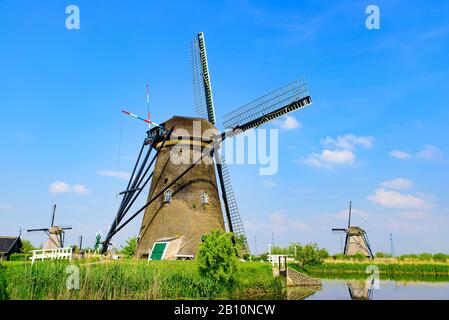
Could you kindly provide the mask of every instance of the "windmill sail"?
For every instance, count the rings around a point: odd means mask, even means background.
[[[214,105],[207,58],[204,35],[201,31],[192,41],[192,74],[193,92],[195,111],[198,117],[207,118],[210,123],[215,124],[216,121]],[[215,152],[215,160],[220,183],[227,220],[228,228],[232,232],[238,237],[243,237],[244,243],[244,251],[249,252],[249,248],[240,215],[237,203],[234,194],[228,169],[223,154],[221,157]]]
[[[305,80],[302,79],[291,83],[266,95],[259,98],[228,114],[224,118],[224,125],[226,129],[238,129],[242,132],[254,128],[261,126],[261,125],[311,104],[312,102]]]
[[[215,114],[213,98],[208,65],[204,35],[201,31],[192,41],[192,50],[191,54],[192,62],[192,78],[193,92],[195,111],[198,117],[207,118],[211,124],[215,124]]]
[[[216,161],[217,165],[217,170],[219,175],[222,192],[222,196],[224,201],[225,209],[227,217],[228,225],[229,230],[234,233],[238,237],[242,237],[244,248],[243,248],[246,253],[249,253],[249,247],[238,207],[233,190],[230,177],[229,171],[226,164],[225,158],[223,154],[221,155],[221,159],[218,159],[218,154],[215,154]]]

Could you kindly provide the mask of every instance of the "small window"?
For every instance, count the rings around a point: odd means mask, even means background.
[[[208,204],[209,202],[208,194],[205,192],[203,192],[201,196],[202,205],[203,204]]]
[[[166,192],[165,190],[164,197],[164,202],[167,203],[171,203],[172,197],[172,192],[171,190],[167,190]]]

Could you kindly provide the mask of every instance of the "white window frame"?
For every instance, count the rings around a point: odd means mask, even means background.
[[[209,196],[207,192],[203,192],[201,195],[201,200],[202,204],[209,204]]]
[[[164,194],[164,203],[171,203],[173,194],[173,191],[169,189],[165,191]],[[167,197],[169,197],[169,200],[167,200]]]

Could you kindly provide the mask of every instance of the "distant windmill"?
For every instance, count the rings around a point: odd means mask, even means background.
[[[347,228],[333,228],[332,231],[338,233],[342,232],[346,233],[346,237],[345,242],[343,253],[345,255],[351,256],[360,253],[369,258],[372,259],[374,258],[368,239],[367,235],[364,229],[356,226],[351,226],[352,202],[350,202],[349,211],[349,215],[348,224]]]
[[[27,232],[44,232],[48,235],[48,239],[43,246],[43,250],[63,248],[64,246],[65,234],[65,230],[70,230],[73,228],[69,226],[59,227],[61,226],[55,226],[54,223],[55,219],[56,205],[53,205],[53,209],[52,213],[51,224],[49,228],[31,229],[27,230]]]

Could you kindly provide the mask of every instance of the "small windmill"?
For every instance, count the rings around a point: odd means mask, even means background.
[[[115,218],[103,243],[102,253],[106,253],[112,237],[143,211],[145,213],[141,225],[136,255],[141,258],[149,254],[152,260],[194,257],[201,243],[202,235],[217,229],[225,230],[225,220],[228,231],[243,240],[245,249],[249,254],[249,248],[226,162],[223,155],[219,153],[219,147],[225,139],[261,126],[266,123],[312,104],[308,88],[304,80],[295,81],[245,105],[224,117],[223,127],[225,131],[220,133],[216,127],[215,109],[207,58],[204,35],[201,31],[192,41],[192,75],[194,104],[197,117],[175,116],[149,130],[141,148],[126,189],[121,194],[123,198]],[[183,151],[178,147],[183,145],[188,146],[195,156],[189,164],[174,164],[170,157]],[[125,220],[125,217],[141,193],[147,185],[151,185],[146,204]],[[149,124],[150,120],[122,111],[125,113]],[[200,125],[201,132],[195,132],[195,125]],[[150,155],[153,150],[157,153],[150,159]],[[182,132],[183,136],[177,133]]]
[[[351,226],[352,202],[350,202],[349,211],[349,215],[348,224],[347,228],[333,228],[331,232],[340,233],[345,233],[346,237],[345,242],[343,254],[346,255],[351,256],[359,253],[371,259],[374,258],[368,238],[365,230],[360,227],[356,226]]]
[[[56,209],[56,203],[52,208],[52,213],[51,224],[49,228],[31,229],[27,230],[27,232],[43,232],[48,235],[48,239],[43,246],[43,250],[63,248],[65,239],[65,231],[73,228],[69,226],[54,226]]]

